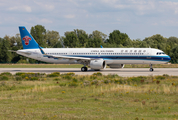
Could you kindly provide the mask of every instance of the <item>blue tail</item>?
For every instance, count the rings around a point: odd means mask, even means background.
[[[19,29],[21,37],[23,48],[24,49],[39,49],[39,45],[38,44],[27,30],[24,26],[20,26]]]

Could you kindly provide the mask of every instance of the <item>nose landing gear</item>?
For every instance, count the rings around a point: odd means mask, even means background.
[[[152,72],[155,70],[152,68],[152,64],[150,64],[150,68],[149,71]]]

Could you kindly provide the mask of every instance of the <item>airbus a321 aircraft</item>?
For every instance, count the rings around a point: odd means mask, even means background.
[[[149,72],[150,71],[154,71],[153,67],[152,69],[152,64],[163,64],[168,62],[171,58],[162,51],[158,49],[146,48],[41,48],[38,44],[30,34],[25,27],[21,26],[22,27],[19,27],[21,38],[23,46],[23,49],[21,50],[16,51],[17,54],[41,61],[52,63],[67,64],[81,64],[85,65],[81,68],[81,71],[87,71],[87,67],[85,66],[89,66],[91,69],[96,70],[105,69],[107,64],[110,68],[118,69],[119,68],[123,68],[125,63],[126,64],[149,64],[150,66]]]

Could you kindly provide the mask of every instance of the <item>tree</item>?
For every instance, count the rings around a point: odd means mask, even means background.
[[[4,39],[1,39],[2,44],[1,42],[0,58],[0,62],[7,63],[11,61],[11,53],[7,50],[9,50],[9,45],[10,47],[9,41]]]
[[[6,35],[4,38],[4,39],[8,41],[10,46],[8,47],[12,47],[15,46],[16,41],[14,36],[11,37]]]
[[[37,25],[31,28],[31,32],[30,32],[33,37],[37,42],[40,46],[45,47],[47,47],[45,39],[46,30],[44,26],[40,25]]]
[[[123,46],[129,47],[133,47],[133,44],[131,39],[129,37],[128,40],[127,38],[123,44]]]
[[[167,38],[165,38],[159,34],[155,34],[157,35],[154,35],[150,37],[144,39],[143,42],[144,40],[147,44],[148,45],[152,48],[155,48],[160,49],[164,51],[165,51],[166,46]]]
[[[107,42],[111,44],[119,44],[117,45],[122,44],[122,45],[127,41],[125,40],[129,39],[128,35],[126,33],[122,33],[118,30],[114,30],[111,34],[110,32],[109,38]]]
[[[56,31],[52,31],[54,30],[50,31],[48,30],[46,33],[45,37],[46,41],[45,39],[46,43],[47,41],[48,47],[54,48],[53,47],[58,43],[59,45],[60,40],[60,36],[58,32]],[[58,41],[59,41],[59,42],[58,42]]]
[[[96,30],[92,32],[93,33],[89,35],[89,37],[88,44],[85,46],[90,47],[99,47],[104,44],[104,43],[106,40],[107,35],[97,30]]]
[[[166,51],[164,51],[168,54],[170,54],[171,49],[178,45],[178,38],[176,37],[169,37],[167,40],[166,47]]]
[[[23,48],[21,39],[20,34],[16,34],[15,36],[16,42],[16,46],[18,49],[22,49]]]
[[[178,63],[178,45],[175,47],[170,51],[171,63]]]
[[[57,41],[57,43],[52,47],[57,48],[62,48],[63,47],[61,43],[61,41]]]
[[[77,35],[76,36],[75,32],[71,31],[72,32],[65,32],[65,36],[63,40],[63,43],[65,47],[73,48],[78,47],[79,47],[79,41]]]
[[[88,41],[88,34],[86,34],[86,32],[84,30],[74,29],[74,31],[78,38],[80,46],[79,44],[79,47],[86,47],[86,45]]]
[[[137,40],[133,40],[132,43],[133,46],[131,47],[138,48],[148,48],[149,47],[146,42],[141,40],[142,39],[135,39]]]

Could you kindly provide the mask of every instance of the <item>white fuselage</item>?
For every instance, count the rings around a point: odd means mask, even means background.
[[[80,57],[96,59],[102,59],[106,61],[106,64],[162,64],[167,63],[170,59],[170,57],[168,55],[164,54],[164,52],[158,49],[148,48],[43,48],[43,51],[48,55],[57,55],[75,57]],[[43,56],[43,55],[40,51],[40,49],[25,49],[21,50],[18,50],[17,53],[24,56],[35,59],[41,61],[52,63],[67,64],[82,64],[80,63],[82,62],[71,59],[59,58],[52,58]],[[26,53],[28,52],[29,54]]]

